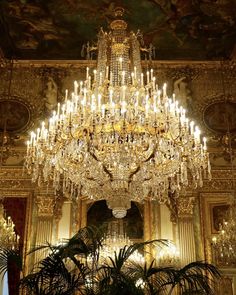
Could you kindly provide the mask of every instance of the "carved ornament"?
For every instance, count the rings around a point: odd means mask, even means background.
[[[180,197],[177,199],[178,217],[182,218],[185,217],[192,217],[193,215],[193,210],[195,202],[195,198],[193,197]]]
[[[37,195],[36,201],[38,208],[38,217],[53,217],[54,215],[55,198],[51,196],[47,196],[42,195],[38,196]]]

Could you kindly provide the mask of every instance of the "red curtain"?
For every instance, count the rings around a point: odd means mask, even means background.
[[[15,232],[20,236],[19,247],[21,255],[23,254],[24,237],[25,231],[26,220],[27,198],[15,197],[4,198],[4,207],[6,211],[7,216],[11,216],[12,220],[15,225]],[[8,265],[8,279],[9,291],[9,295],[15,295],[19,294],[19,289],[20,271],[13,262]]]

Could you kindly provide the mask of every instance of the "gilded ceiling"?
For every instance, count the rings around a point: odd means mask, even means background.
[[[81,52],[84,44],[96,41],[96,35],[101,27],[107,28],[113,16],[113,8],[118,5],[124,7],[126,11],[125,17],[129,24],[131,30],[135,31],[139,29],[143,36],[146,47],[151,43],[155,53],[154,59],[176,59],[209,60],[235,57],[236,25],[236,7],[235,0],[191,0],[118,0],[114,1],[104,0],[51,0],[47,1],[33,0],[0,0],[0,45],[5,56],[21,59],[81,59]]]

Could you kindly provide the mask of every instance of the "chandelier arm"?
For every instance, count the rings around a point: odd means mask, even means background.
[[[92,153],[90,148],[88,148],[88,151],[92,158],[96,160],[96,161],[102,164],[101,166],[103,169],[105,173],[109,175],[111,182],[113,177],[112,175],[105,166],[105,165],[101,163],[103,162],[100,162],[100,161],[96,156],[94,153]]]

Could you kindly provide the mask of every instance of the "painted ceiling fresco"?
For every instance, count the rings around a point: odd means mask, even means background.
[[[125,19],[129,22],[129,28],[134,31],[140,30],[143,34],[146,47],[151,43],[155,51],[155,59],[180,59],[207,60],[227,58],[232,58],[233,53],[235,57],[236,29],[236,0],[230,0],[122,0],[117,1],[101,0],[0,0],[0,45],[6,57],[12,57],[20,59],[81,59],[81,52],[83,44],[96,41],[96,36],[101,26],[106,30],[113,17],[113,10],[115,6],[123,6],[126,11]]]

